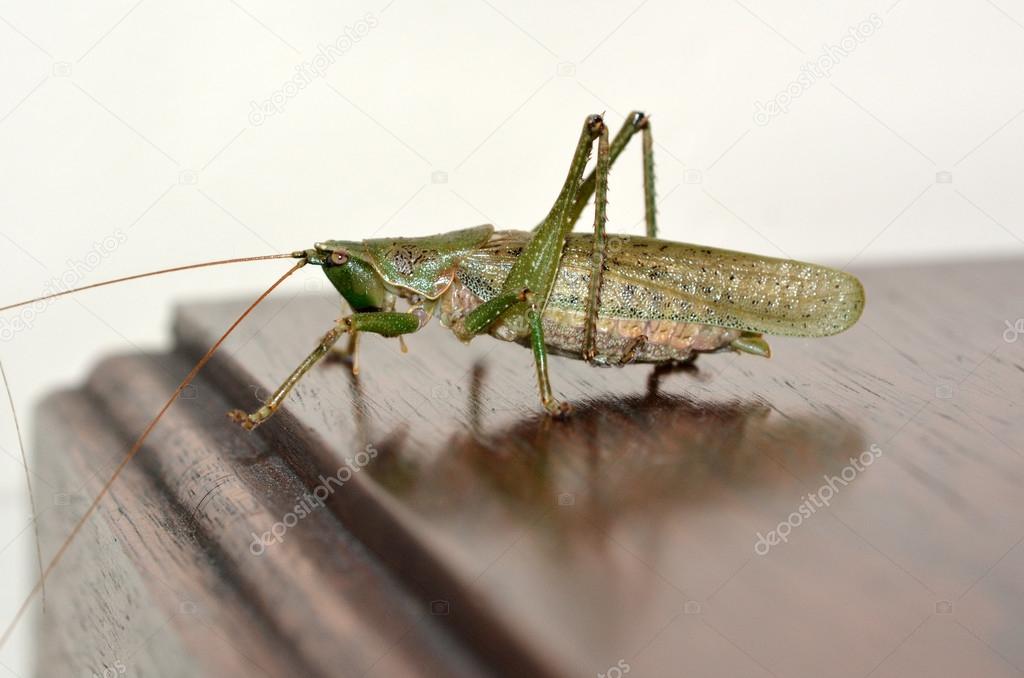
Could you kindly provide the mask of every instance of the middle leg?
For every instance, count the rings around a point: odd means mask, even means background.
[[[531,348],[533,352],[541,400],[542,404],[550,415],[556,418],[561,418],[569,415],[573,409],[569,403],[557,400],[553,395],[549,379],[547,365],[547,351],[544,340],[542,314],[535,303],[531,302],[527,315],[529,323]]]

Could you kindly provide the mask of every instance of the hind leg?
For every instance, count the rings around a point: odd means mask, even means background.
[[[603,277],[607,245],[605,234],[607,211],[608,175],[611,163],[610,150],[607,129],[603,129],[599,137],[596,167],[592,176],[596,177],[594,231],[588,299],[586,308],[582,354],[583,359],[588,362],[593,362],[596,355],[596,326],[600,302],[600,290]]]
[[[606,128],[600,115],[591,115],[586,118],[578,140],[563,187],[544,221],[533,233],[504,280],[501,291],[492,299],[475,309],[467,316],[465,324],[474,333],[484,332],[496,322],[510,323],[529,337],[534,356],[541,399],[547,411],[556,416],[567,414],[568,408],[554,399],[547,374],[547,350],[543,338],[542,315],[559,270],[559,264],[566,240],[572,229],[571,210],[582,179],[594,140],[607,135]]]
[[[612,164],[635,133],[642,130],[643,146],[643,165],[646,235],[653,238],[657,232],[654,180],[653,143],[648,115],[636,110],[628,116],[626,122],[610,143],[606,129],[599,139],[596,167],[583,183],[572,207],[572,222],[576,223],[591,194],[595,195],[595,215],[592,262],[588,300],[586,310],[582,356],[585,361],[593,363],[597,356],[596,343],[596,326],[600,304],[600,291],[605,265],[607,244],[606,237],[608,177]],[[633,357],[628,353],[621,364],[629,363]],[[642,344],[645,337],[638,337]]]
[[[641,132],[646,235],[653,238],[657,236],[654,163],[653,156],[653,140],[649,115],[640,111],[633,111],[627,117],[622,127],[610,142],[608,172],[635,133]],[[595,168],[582,183],[571,209],[570,217],[573,224],[577,222],[588,201],[596,192],[600,181],[599,168]]]

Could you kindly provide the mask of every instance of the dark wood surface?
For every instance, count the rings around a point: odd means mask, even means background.
[[[250,408],[300,360],[341,312],[336,297],[282,294],[259,309],[162,423],[53,576],[40,635],[40,675],[99,675],[121,663],[129,676],[562,676],[627,675],[636,676],[1011,676],[1024,669],[1024,340],[1003,332],[1023,315],[1024,261],[1011,260],[860,270],[869,297],[863,320],[849,332],[828,340],[772,339],[772,360],[736,355],[703,356],[695,369],[655,377],[650,367],[599,369],[556,357],[551,364],[553,386],[578,409],[570,421],[552,422],[540,414],[529,350],[483,338],[465,347],[435,324],[408,339],[408,355],[392,340],[364,337],[358,380],[341,365],[321,366],[303,382],[280,415],[250,435],[223,418],[230,407]],[[72,520],[194,360],[245,304],[236,302],[185,306],[177,316],[174,353],[118,357],[102,362],[84,388],[55,395],[42,408],[35,449],[46,474],[69,494],[67,504],[44,524],[44,553],[51,553]],[[283,519],[303,496],[347,463],[361,470],[257,557],[252,538]],[[799,507],[874,445],[877,457],[806,517]],[[784,522],[801,523],[763,556],[754,551],[759,539]],[[367,449],[376,456],[364,466],[356,454]]]

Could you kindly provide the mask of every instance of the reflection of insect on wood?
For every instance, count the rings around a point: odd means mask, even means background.
[[[585,360],[597,365],[687,362],[703,352],[733,350],[768,357],[769,348],[762,334],[825,336],[843,331],[857,321],[865,301],[859,280],[843,272],[809,264],[656,239],[652,137],[648,116],[634,112],[612,141],[601,116],[591,115],[584,123],[564,185],[545,219],[532,231],[496,231],[488,225],[428,237],[379,239],[356,242],[329,240],[295,253],[192,265],[155,272],[162,273],[238,261],[291,257],[299,261],[252,304],[196,365],[139,438],[45,570],[33,596],[125,464],[136,454],[154,425],[243,318],[290,274],[306,264],[319,265],[353,312],[336,323],[274,394],[253,414],[235,410],[230,417],[250,430],[271,416],[299,380],[347,334],[349,342],[341,352],[355,363],[358,339],[363,332],[398,338],[418,331],[434,314],[464,342],[482,333],[529,346],[533,352],[542,404],[552,416],[568,415],[570,407],[554,398],[548,379],[547,356],[551,353]],[[646,236],[606,236],[605,228],[609,168],[634,134],[642,132]],[[596,202],[593,234],[571,233],[592,194]],[[584,180],[585,169],[595,140],[598,146],[596,169]],[[93,287],[150,275],[144,274],[88,286]],[[409,310],[396,311],[398,298],[409,303]],[[6,310],[38,299],[0,308]]]

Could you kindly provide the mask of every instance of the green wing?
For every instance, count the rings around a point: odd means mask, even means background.
[[[800,336],[824,336],[839,333],[856,322],[864,306],[864,291],[857,278],[841,271],[808,263],[636,236],[609,235],[606,264],[601,291],[600,316],[643,320],[658,319],[718,326],[765,334]],[[580,312],[587,302],[593,234],[574,233],[568,239],[557,280],[547,305]],[[481,289],[473,291],[487,299],[491,294],[492,278],[509,265],[530,234],[513,231],[497,233],[484,248],[472,256],[482,267],[467,277]]]

